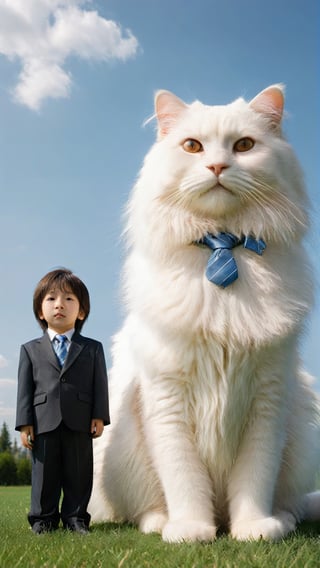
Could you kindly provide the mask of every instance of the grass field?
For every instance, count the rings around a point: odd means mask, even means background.
[[[221,537],[211,544],[187,544],[171,545],[164,543],[159,535],[142,535],[137,529],[130,526],[107,523],[92,525],[90,534],[86,536],[69,533],[62,529],[50,534],[34,535],[28,526],[26,517],[29,507],[30,487],[0,487],[0,568],[31,567],[56,568],[199,568],[320,568],[320,524],[301,525],[297,533],[278,543],[257,542],[241,543],[234,541],[229,537]]]

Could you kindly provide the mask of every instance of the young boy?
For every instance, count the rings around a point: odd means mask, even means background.
[[[82,336],[80,331],[90,312],[89,292],[83,282],[68,269],[60,269],[49,272],[41,279],[34,292],[33,303],[34,315],[45,333],[42,337],[22,345],[19,361],[16,430],[20,431],[22,445],[32,451],[32,473],[31,506],[28,519],[34,533],[38,534],[55,530],[59,526],[60,515],[64,527],[81,534],[88,534],[90,518],[87,508],[92,489],[93,467],[92,439],[101,436],[105,425],[110,424],[108,400],[107,373],[102,343]],[[58,506],[62,490],[63,496],[60,514]]]

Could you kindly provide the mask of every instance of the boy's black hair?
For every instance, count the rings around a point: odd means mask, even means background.
[[[55,289],[73,293],[78,299],[80,306],[80,310],[84,316],[82,320],[76,319],[75,326],[76,331],[80,331],[90,312],[90,299],[88,290],[84,283],[74,274],[69,270],[64,268],[60,268],[47,273],[39,282],[34,292],[33,301],[33,308],[34,314],[43,331],[46,331],[48,325],[45,320],[40,319],[40,314],[42,310],[42,303],[46,294]]]

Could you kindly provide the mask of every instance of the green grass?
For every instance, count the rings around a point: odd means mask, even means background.
[[[303,524],[295,534],[278,543],[270,543],[262,541],[246,543],[239,543],[226,536],[221,537],[211,544],[187,544],[171,545],[164,543],[159,535],[143,535],[133,526],[108,523],[92,525],[90,534],[86,536],[69,533],[62,529],[50,534],[34,535],[28,525],[26,516],[29,509],[30,487],[0,487],[0,568],[28,568],[32,567],[53,568],[196,568],[318,568],[320,564],[320,524]]]

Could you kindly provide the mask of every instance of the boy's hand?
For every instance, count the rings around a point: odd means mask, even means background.
[[[21,427],[20,433],[20,437],[22,445],[28,449],[31,450],[33,449],[34,437],[34,429],[32,425],[29,425]]]
[[[99,419],[92,419],[91,422],[91,434],[93,438],[97,438],[101,436],[103,432],[104,428],[104,425],[103,420]]]

